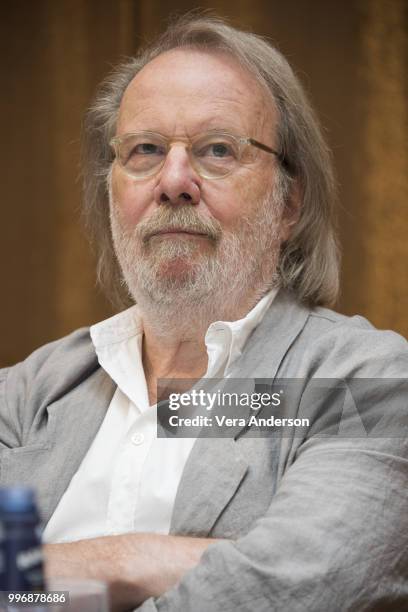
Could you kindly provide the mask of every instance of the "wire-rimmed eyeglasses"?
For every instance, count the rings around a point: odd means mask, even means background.
[[[221,131],[212,131],[200,134],[191,139],[185,138],[167,138],[158,133],[145,131],[126,134],[112,138],[110,142],[120,167],[129,175],[136,180],[150,177],[160,171],[164,164],[171,145],[185,142],[192,166],[201,177],[208,179],[216,179],[223,178],[234,172],[242,164],[253,159],[254,155],[251,155],[251,147],[274,155],[282,162],[282,157],[280,153],[266,145],[250,137],[240,137]]]

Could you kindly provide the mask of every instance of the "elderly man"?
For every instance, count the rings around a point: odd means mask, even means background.
[[[114,609],[151,611],[268,610],[400,610],[408,608],[407,563],[408,534],[406,421],[397,409],[392,414],[394,429],[370,436],[370,428],[333,436],[331,402],[304,405],[303,398],[312,379],[400,379],[407,376],[408,354],[406,340],[391,332],[378,332],[361,317],[347,318],[324,307],[334,302],[338,288],[338,258],[333,226],[334,190],[330,158],[317,122],[296,77],[281,54],[257,36],[235,30],[217,19],[184,18],[172,25],[156,43],[118,69],[102,87],[86,122],[85,213],[99,256],[99,278],[124,312],[40,349],[22,363],[1,373],[1,483],[25,482],[35,485],[45,526],[44,536],[49,575],[96,577],[109,582]],[[309,416],[310,427],[285,435],[251,436],[251,427],[239,427],[230,438],[158,437],[157,432],[157,386],[160,379],[270,379],[278,378],[306,380],[301,399],[285,407],[286,414]],[[367,414],[381,406],[380,393],[374,393]],[[400,384],[393,391],[399,400]]]

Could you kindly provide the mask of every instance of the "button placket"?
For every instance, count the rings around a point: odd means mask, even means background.
[[[108,505],[107,525],[112,533],[121,533],[133,528],[133,521],[134,509],[138,502],[140,485],[143,466],[149,449],[146,443],[149,437],[139,431],[134,433],[128,432],[127,437],[127,442],[123,448],[117,463]],[[142,417],[138,417],[139,427],[144,425],[140,421]]]

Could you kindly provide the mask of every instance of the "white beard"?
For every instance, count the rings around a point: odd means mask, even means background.
[[[249,308],[253,307],[268,290],[278,285],[277,270],[281,242],[280,228],[284,199],[278,184],[261,202],[259,206],[239,219],[233,232],[223,230],[218,220],[202,217],[190,203],[177,206],[162,204],[153,216],[130,229],[124,225],[118,208],[110,197],[110,216],[113,241],[117,258],[121,267],[124,281],[131,295],[162,334],[193,325],[207,327],[210,322],[221,319],[234,321],[234,312],[249,301]],[[149,237],[153,232],[170,227],[189,229],[205,233],[207,237],[187,239],[179,237]]]

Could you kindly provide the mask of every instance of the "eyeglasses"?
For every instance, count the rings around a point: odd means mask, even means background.
[[[224,178],[238,169],[241,165],[254,160],[256,153],[253,148],[272,154],[282,161],[281,154],[268,146],[248,137],[240,137],[220,131],[213,131],[198,135],[192,139],[184,138],[168,139],[160,134],[148,131],[135,132],[112,138],[110,144],[114,151],[119,165],[128,175],[137,180],[149,177],[160,171],[164,164],[171,145],[175,143],[186,143],[186,149],[189,155],[191,164],[200,176],[207,179],[215,179]]]

